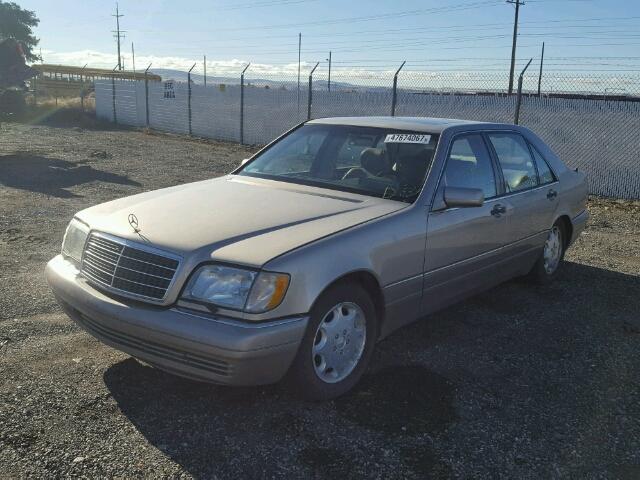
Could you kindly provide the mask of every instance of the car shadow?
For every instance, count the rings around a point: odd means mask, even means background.
[[[386,366],[366,376],[353,392],[335,401],[322,403],[311,403],[300,400],[282,385],[255,387],[227,387],[201,383],[177,377],[129,358],[111,366],[104,374],[104,381],[119,409],[149,442],[196,478],[260,478],[305,477],[326,478],[369,478],[374,472],[363,468],[358,429],[366,435],[381,435],[398,440],[398,455],[408,464],[407,471],[423,474],[438,474],[437,478],[448,478],[448,468],[427,446],[412,447],[410,439],[442,430],[456,419],[453,403],[454,386],[443,377],[420,365],[404,365]],[[342,442],[334,437],[354,427],[353,437]],[[318,414],[324,420],[318,423]]]
[[[186,380],[142,364],[131,358],[112,365],[104,374],[104,382],[121,411],[150,443],[195,477],[244,478],[295,476],[362,478],[377,473],[368,469],[367,456],[391,454],[410,476],[421,478],[451,478],[452,471],[435,450],[421,439],[447,435],[448,429],[459,422],[469,421],[469,411],[462,417],[456,406],[468,386],[487,378],[487,390],[494,397],[507,396],[514,405],[535,401],[540,403],[526,408],[545,410],[555,408],[567,400],[541,391],[539,396],[518,388],[521,383],[532,383],[531,372],[539,369],[537,352],[552,355],[566,353],[553,351],[551,337],[561,345],[572,342],[572,328],[582,328],[580,322],[596,326],[595,310],[607,309],[610,322],[596,322],[602,332],[594,330],[594,334],[630,335],[624,324],[640,310],[640,298],[629,299],[629,289],[640,287],[640,277],[574,263],[567,262],[557,281],[547,286],[534,286],[519,280],[511,281],[405,328],[379,343],[371,370],[351,393],[332,402],[308,403],[297,400],[281,385],[247,388],[222,387]],[[501,345],[517,357],[522,366],[508,378],[502,378],[500,359],[491,360],[481,369],[473,372],[473,355],[502,355]],[[536,332],[522,339],[509,336],[521,329]],[[465,367],[447,370],[451,358]],[[435,365],[445,349],[448,356],[443,364]],[[414,361],[422,354],[434,359],[433,366],[428,360]],[[567,320],[567,311],[577,320]],[[571,377],[557,380],[570,383]]]
[[[0,184],[9,187],[48,195],[60,198],[80,197],[67,189],[78,185],[96,181],[133,186],[142,186],[139,182],[133,181],[126,176],[95,169],[90,165],[58,159],[18,152],[12,155],[0,155]]]

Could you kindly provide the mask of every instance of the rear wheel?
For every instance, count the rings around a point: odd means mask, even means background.
[[[542,251],[541,255],[534,266],[530,274],[533,280],[541,284],[546,284],[552,281],[557,274],[564,256],[565,250],[565,230],[561,222],[556,222],[549,232]]]
[[[312,309],[309,323],[297,355],[289,373],[289,380],[298,394],[305,398],[313,400],[325,400],[337,397],[349,391],[358,381],[366,369],[371,356],[377,335],[377,320],[373,302],[366,290],[356,283],[341,283],[329,288],[318,300]]]

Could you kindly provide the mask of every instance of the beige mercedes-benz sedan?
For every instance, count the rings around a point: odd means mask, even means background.
[[[373,117],[318,119],[301,124],[268,145],[227,176],[140,194],[78,211],[67,228],[60,254],[48,263],[45,274],[59,302],[70,317],[99,340],[161,369],[191,378],[231,385],[267,384],[287,378],[300,394],[313,399],[333,398],[351,389],[365,371],[376,342],[396,329],[431,312],[517,276],[528,275],[539,282],[550,282],[558,272],[565,251],[585,227],[587,188],[584,174],[569,169],[531,130],[513,125],[424,118]]]

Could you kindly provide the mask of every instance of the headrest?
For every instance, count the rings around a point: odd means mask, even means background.
[[[391,166],[386,154],[386,152],[379,148],[366,148],[361,152],[360,159],[361,166],[369,173],[375,176],[379,176],[387,174],[391,172]]]
[[[405,181],[412,183],[420,183],[422,182],[431,158],[432,152],[424,151],[424,150],[416,154],[411,154],[399,155],[395,167],[397,174]]]

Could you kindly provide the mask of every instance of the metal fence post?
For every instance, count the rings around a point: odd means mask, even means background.
[[[191,72],[196,65],[196,63],[194,63],[188,72],[188,79],[187,77],[188,83],[188,128],[189,134],[191,137],[192,133],[192,116],[191,99],[192,95],[191,80]]]
[[[309,75],[308,84],[308,106],[307,119],[310,120],[311,118],[312,96],[312,81],[313,83],[312,77],[314,72],[320,63],[318,61],[311,71]]]
[[[543,42],[542,45],[542,51],[541,55],[540,66],[538,82],[538,93],[537,91],[539,98],[541,95],[541,84],[543,71],[544,55],[545,42]]]
[[[397,101],[397,83],[398,75],[401,70],[405,64],[406,62],[407,61],[403,61],[401,65],[396,72],[394,76],[393,83],[392,101],[391,112],[391,116],[395,116],[395,112]]]
[[[533,59],[530,59],[526,66],[522,71],[518,79],[518,84],[517,97],[515,113],[514,124],[517,125],[519,124],[520,110],[521,108],[522,94],[523,78],[524,74],[531,63]]]
[[[146,68],[144,73],[145,89],[145,105],[146,123],[146,127],[149,127],[150,123],[149,110],[149,99],[148,78],[148,71],[152,64],[151,62],[147,68]]]
[[[241,74],[240,91],[240,145],[244,144],[244,75],[246,71],[249,67],[250,63],[246,65]]]
[[[117,125],[116,103],[116,95],[115,78],[112,73],[111,79],[112,81],[112,105],[113,123]]]

